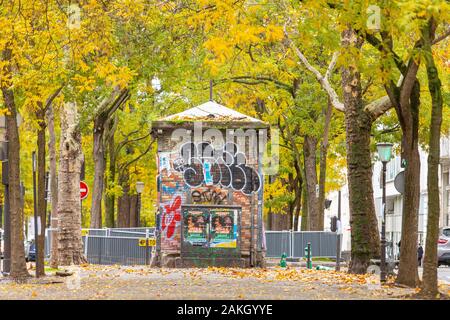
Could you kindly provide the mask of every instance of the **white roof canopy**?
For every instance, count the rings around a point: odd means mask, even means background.
[[[160,119],[160,121],[183,120],[194,120],[198,119],[204,120],[207,118],[213,121],[228,120],[234,120],[252,122],[257,122],[262,123],[263,121],[246,115],[226,107],[217,103],[213,101],[209,101],[207,102],[179,113]]]

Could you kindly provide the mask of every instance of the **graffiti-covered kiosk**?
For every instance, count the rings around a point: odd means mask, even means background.
[[[267,135],[268,124],[211,101],[198,106],[153,122],[152,133],[157,138],[158,189],[157,240],[155,264],[168,267],[209,266],[261,266],[264,262],[264,243],[262,211],[263,207],[263,190],[262,157]]]

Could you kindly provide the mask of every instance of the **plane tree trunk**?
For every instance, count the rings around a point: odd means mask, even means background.
[[[82,156],[81,147],[81,135],[77,121],[77,109],[75,103],[70,102],[65,104],[63,110],[61,110],[61,129],[60,150],[58,188],[58,265],[64,266],[73,265],[78,265],[86,262],[82,249],[81,226],[81,217],[80,182],[81,160]]]
[[[362,98],[361,81],[360,73],[355,62],[347,64],[341,68],[341,82],[344,99],[345,111],[346,142],[347,156],[347,167],[351,233],[351,260],[349,273],[365,273],[371,258],[380,257],[380,239],[374,205],[372,182],[372,169],[370,145],[370,135],[373,118],[365,109]],[[362,42],[353,29],[349,28],[342,32],[341,40],[343,49],[355,49],[360,50]]]

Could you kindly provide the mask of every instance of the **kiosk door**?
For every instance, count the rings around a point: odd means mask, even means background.
[[[184,205],[182,208],[182,213],[181,258],[211,259],[232,258],[240,258],[240,225],[241,207],[237,206],[221,206],[199,205]]]

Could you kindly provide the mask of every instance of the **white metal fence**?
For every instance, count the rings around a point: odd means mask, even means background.
[[[311,244],[312,257],[336,257],[337,249],[337,233],[332,232],[312,231],[266,231],[266,257],[280,257],[284,252],[290,258],[303,258],[305,255],[305,248],[309,242]]]

